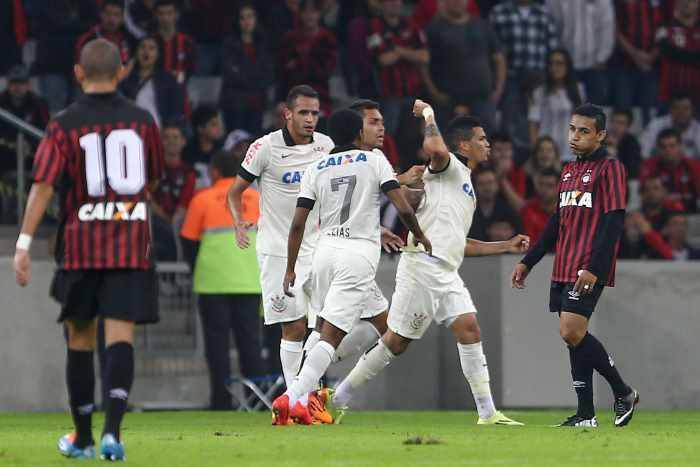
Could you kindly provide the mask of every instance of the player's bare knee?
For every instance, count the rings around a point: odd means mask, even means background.
[[[105,327],[105,345],[108,346],[118,342],[126,342],[133,345],[135,324],[133,321],[129,321],[109,319],[105,319],[104,325]]]
[[[387,323],[387,318],[388,314],[386,311],[368,320],[373,325],[380,335],[382,335],[387,332],[388,328]]]
[[[388,331],[383,335],[382,340],[383,342],[390,351],[395,355],[399,355],[405,352],[411,341],[411,340],[401,336],[391,331]]]
[[[290,322],[282,323],[281,327],[282,329],[282,339],[290,341],[294,341],[299,342],[303,341],[306,333],[306,322],[303,318],[295,321]]]
[[[96,326],[94,321],[67,321],[65,324],[67,332],[67,345],[69,349],[80,351],[94,351],[96,347]]]
[[[479,324],[474,313],[470,313],[459,316],[450,327],[457,341],[461,344],[473,344],[481,341],[481,333]]]
[[[323,327],[321,331],[321,339],[331,345],[336,349],[337,349],[346,334],[346,332],[338,328],[327,321],[325,321]]]
[[[560,335],[567,345],[574,347],[578,345],[586,334],[586,329],[580,329],[574,326],[569,325],[566,323],[561,323],[560,328]]]

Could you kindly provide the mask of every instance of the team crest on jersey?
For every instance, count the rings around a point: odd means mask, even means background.
[[[271,302],[272,310],[278,313],[282,313],[286,310],[288,306],[287,301],[285,295],[273,295],[271,298]]]
[[[584,185],[590,183],[590,182],[592,178],[592,171],[593,170],[589,169],[583,175],[581,180]]]
[[[410,323],[410,327],[415,330],[420,330],[423,326],[424,323],[427,318],[427,315],[422,313],[414,313],[414,317],[413,319]]]
[[[99,202],[97,203],[87,203],[82,205],[78,210],[78,218],[81,222],[100,221],[146,221],[146,203],[142,202],[135,203],[131,202]]]
[[[563,177],[563,182],[566,182],[570,180],[572,176],[571,172],[567,172]]]
[[[588,192],[576,191],[569,191],[565,192],[560,192],[560,202],[559,207],[573,206],[578,207],[583,207],[592,208],[592,193]]]
[[[367,162],[367,157],[365,153],[360,153],[355,156],[348,154],[336,156],[332,156],[327,159],[324,159],[319,162],[317,166],[317,170],[322,170],[329,167],[334,166],[345,165],[350,163],[361,162]]]

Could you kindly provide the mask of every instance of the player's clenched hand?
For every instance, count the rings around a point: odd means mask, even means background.
[[[420,237],[416,236],[414,236],[414,245],[422,244],[427,254],[432,256],[432,246],[430,242],[425,235],[421,235]]]
[[[28,250],[22,249],[17,249],[14,258],[14,263],[13,263],[17,284],[23,287],[29,283],[31,279],[31,262]]]
[[[294,271],[290,271],[286,271],[283,283],[283,289],[285,294],[289,297],[294,297],[294,293],[291,290],[295,283],[296,275]]]
[[[250,241],[248,231],[252,228],[254,224],[248,221],[243,221],[238,223],[235,227],[235,231],[236,241],[239,248],[244,249],[248,248],[250,245]]]
[[[384,227],[381,227],[381,242],[382,246],[387,253],[398,252],[404,245],[403,240],[388,229]]]
[[[518,234],[511,238],[508,242],[508,253],[522,253],[526,252],[529,248],[530,244],[530,237],[526,235]]]
[[[525,264],[521,263],[517,263],[512,273],[511,280],[513,288],[521,289],[525,289],[525,279],[529,272],[529,268]]]
[[[417,99],[414,104],[413,108],[413,112],[414,116],[421,118],[423,117],[423,110],[431,107],[429,104],[419,99]]]
[[[597,276],[586,270],[582,270],[579,272],[579,276],[574,286],[573,290],[581,294],[587,294],[592,291],[594,286],[597,281]]]

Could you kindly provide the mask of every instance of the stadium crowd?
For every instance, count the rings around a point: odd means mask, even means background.
[[[128,72],[120,86],[121,92],[149,111],[161,129],[168,169],[153,200],[159,260],[182,259],[177,235],[194,192],[211,185],[209,164],[219,150],[243,154],[253,139],[284,124],[284,96],[293,85],[309,84],[320,93],[322,117],[358,97],[378,100],[385,119],[384,153],[399,173],[420,162],[421,127],[409,112],[413,99],[422,98],[434,104],[443,123],[452,116],[471,114],[479,117],[486,127],[492,144],[491,160],[473,174],[479,204],[470,236],[483,240],[502,240],[520,231],[537,239],[558,202],[557,181],[562,165],[574,158],[566,142],[570,110],[585,101],[609,108],[608,150],[622,161],[628,170],[630,204],[622,247],[623,258],[700,259],[700,251],[691,246],[688,215],[700,210],[700,124],[694,115],[700,103],[700,25],[698,0],[510,0],[375,0],[359,1],[321,0],[15,0],[3,2],[0,71],[7,85],[0,97],[0,107],[43,129],[51,115],[69,104],[79,92],[71,71],[83,43],[100,36],[117,44]],[[16,222],[13,190],[16,183],[16,129],[0,121],[0,215],[4,223]],[[396,223],[396,216],[387,208],[382,218],[388,227]],[[200,77],[215,77],[221,89],[213,93],[208,82]]]

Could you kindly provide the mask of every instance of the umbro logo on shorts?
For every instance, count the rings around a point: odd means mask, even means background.
[[[580,293],[572,290],[568,292],[569,297],[569,300],[573,300],[578,301],[580,298]]]

